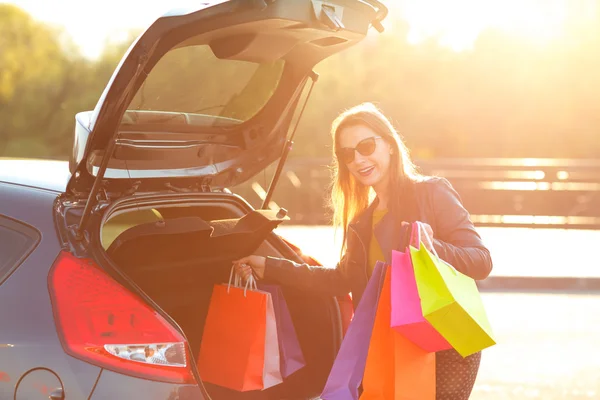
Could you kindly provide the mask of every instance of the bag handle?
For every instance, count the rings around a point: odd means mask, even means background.
[[[412,227],[411,238],[411,242],[414,242],[415,231],[416,231],[417,241],[417,246],[414,246],[418,249],[420,248],[420,244],[422,241],[421,229],[422,223],[419,221],[417,221],[413,223]],[[439,256],[436,251],[432,241],[430,237],[427,235],[425,235],[426,240],[427,244],[431,248],[431,252],[438,258],[439,258]]]
[[[409,241],[410,245],[416,248],[416,249],[420,249],[421,236],[419,227],[418,222],[415,222],[411,224],[411,236]]]
[[[427,244],[429,244],[432,250],[433,255],[444,264],[448,266],[453,273],[455,275],[459,274],[455,267],[439,257],[431,239],[429,236],[426,236],[427,240]],[[414,234],[414,228],[416,227],[417,229],[418,243],[421,243],[421,233],[420,228],[421,222],[418,221],[413,224],[413,232]],[[411,241],[413,235],[411,232]],[[418,245],[416,248],[419,249]]]
[[[233,281],[233,286],[239,288],[244,288],[244,297],[246,297],[247,291],[249,289],[254,291],[258,290],[257,285],[255,278],[252,273],[247,280],[245,285],[242,287],[242,278],[236,273],[234,273],[235,266],[230,269],[230,275],[228,283],[227,293],[229,293],[232,285],[232,279]]]

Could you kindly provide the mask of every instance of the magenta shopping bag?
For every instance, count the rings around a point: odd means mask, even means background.
[[[286,378],[306,365],[304,357],[287,304],[280,286],[274,285],[258,284],[258,289],[266,292],[271,293],[277,327],[280,352],[280,369],[282,378]]]
[[[359,400],[358,388],[361,384],[365,368],[368,350],[374,323],[379,297],[387,268],[383,262],[377,262],[376,266],[354,315],[353,319],[349,326],[333,365],[321,397],[324,400]]]
[[[410,252],[407,248],[406,252],[392,251],[391,280],[391,327],[424,350],[434,352],[453,348],[446,340],[423,316],[421,301],[418,290]],[[421,243],[420,239],[418,223],[413,223],[412,228],[412,235],[410,243],[418,249]]]

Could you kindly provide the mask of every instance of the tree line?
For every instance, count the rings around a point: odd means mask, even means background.
[[[408,26],[399,15],[390,14],[393,29],[380,35],[374,32],[361,44],[323,62],[315,69],[320,75],[297,132],[292,157],[329,157],[331,153],[330,123],[343,109],[364,101],[375,101],[392,120],[407,142],[414,156],[420,158],[447,157],[538,157],[593,158],[600,156],[600,103],[597,99],[600,87],[600,28],[593,24],[567,27],[563,36],[548,45],[533,44],[521,38],[489,29],[480,34],[471,50],[456,52],[432,39],[416,45],[407,42]],[[66,159],[71,153],[75,113],[93,108],[118,62],[131,41],[108,46],[100,58],[91,61],[83,56],[65,33],[35,19],[14,5],[0,4],[0,156]]]

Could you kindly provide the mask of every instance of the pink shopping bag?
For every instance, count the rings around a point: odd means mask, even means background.
[[[391,302],[391,327],[424,350],[432,353],[453,348],[442,335],[424,318],[410,252],[407,248],[406,252],[392,251],[391,280]],[[410,245],[419,249],[421,242],[419,226],[417,222],[412,224],[412,231]]]

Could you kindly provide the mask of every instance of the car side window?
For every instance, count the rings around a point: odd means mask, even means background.
[[[1,285],[29,255],[37,245],[40,239],[40,235],[37,230],[30,227],[15,220],[0,216],[0,283]]]

